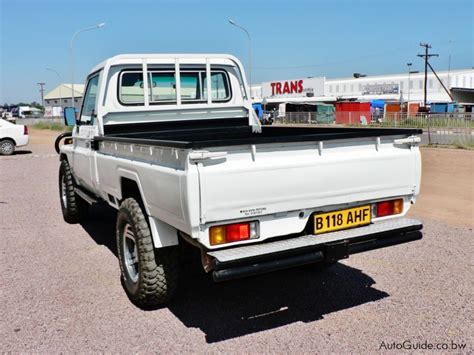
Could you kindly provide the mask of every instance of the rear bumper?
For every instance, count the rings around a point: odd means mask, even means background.
[[[213,279],[217,282],[254,275],[260,274],[301,265],[325,261],[330,262],[346,258],[350,255],[362,252],[418,240],[422,238],[421,230],[423,226],[420,221],[406,218],[394,219],[362,227],[319,235],[308,235],[281,240],[208,252],[214,263]]]
[[[16,138],[16,147],[20,147],[28,145],[29,139],[29,135],[22,135]]]

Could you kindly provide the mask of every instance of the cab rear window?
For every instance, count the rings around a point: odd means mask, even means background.
[[[173,104],[177,102],[176,77],[174,70],[156,70],[150,69],[148,72],[149,100],[150,104]],[[184,70],[180,72],[181,100],[182,104],[191,103],[207,103],[207,81],[205,68],[202,70]],[[119,100],[124,105],[135,105],[144,103],[144,88],[143,75],[141,71],[125,71],[120,74],[119,95]],[[211,70],[211,98],[213,102],[223,102],[228,101],[231,97],[231,93],[228,75],[224,70]]]
[[[126,104],[137,104],[144,103],[144,92],[143,75],[141,71],[137,71],[129,72],[122,72],[120,78],[119,95],[121,103]]]

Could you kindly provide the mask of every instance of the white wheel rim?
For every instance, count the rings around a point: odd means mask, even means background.
[[[132,282],[136,283],[138,280],[139,274],[138,255],[135,235],[133,229],[131,225],[127,223],[124,228],[123,235],[123,245],[125,266],[127,273],[130,278]]]
[[[65,176],[63,175],[61,179],[61,198],[64,208],[68,207],[67,206],[67,189],[65,180]]]
[[[3,141],[5,142],[2,142],[0,147],[3,153],[6,154],[11,154],[13,150],[13,146],[11,142],[7,141]]]

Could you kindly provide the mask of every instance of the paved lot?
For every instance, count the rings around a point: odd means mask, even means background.
[[[199,270],[189,265],[185,268],[179,297],[168,307],[153,311],[141,311],[130,303],[121,287],[114,243],[114,212],[107,208],[99,207],[92,210],[88,221],[82,225],[69,225],[63,222],[60,212],[57,188],[58,160],[50,144],[52,134],[33,132],[31,145],[13,157],[0,157],[0,234],[4,243],[1,249],[0,272],[0,351],[54,352],[65,351],[154,352],[233,352],[244,353],[374,352],[379,350],[382,342],[441,343],[468,343],[465,352],[474,350],[473,291],[473,191],[472,184],[474,152],[434,149],[424,150],[423,194],[412,214],[425,221],[425,236],[422,241],[353,256],[327,270],[296,269],[223,284],[214,284]]]

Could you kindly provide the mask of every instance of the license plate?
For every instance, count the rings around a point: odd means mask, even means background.
[[[368,224],[371,222],[371,210],[370,205],[353,208],[314,215],[314,233],[318,234],[340,230]]]

